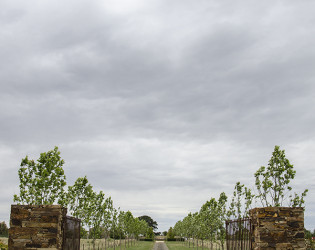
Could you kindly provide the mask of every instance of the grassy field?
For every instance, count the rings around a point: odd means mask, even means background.
[[[0,241],[7,245],[8,243],[8,238],[4,237],[0,237]]]
[[[121,247],[119,244],[121,242],[117,239],[114,243],[114,240],[110,240],[106,242],[106,250],[114,250],[113,246],[115,242],[115,250],[152,250],[154,245],[154,242],[137,241],[136,243],[132,243],[132,246],[126,242],[126,249],[125,247],[125,243],[122,239],[121,243]],[[193,247],[192,241],[190,244],[190,249],[187,242],[184,245],[183,242],[169,242],[165,241],[166,245],[168,246],[169,250],[179,250],[192,249],[197,249],[195,241],[194,248]],[[92,240],[83,239],[82,238],[80,242],[81,244],[80,249],[83,250],[91,250],[93,249],[93,245]],[[104,250],[105,248],[105,243],[104,239],[102,240],[96,240],[95,249],[98,250]],[[210,247],[210,243],[206,241],[204,241],[204,249],[211,249]],[[8,240],[9,239],[4,237],[0,237],[0,241],[1,241],[7,245]],[[214,249],[223,249],[218,245],[220,244],[215,245],[214,243]],[[199,249],[201,249],[201,241],[199,241]]]
[[[154,242],[150,242],[138,241],[135,243],[133,242],[131,247],[131,243],[129,243],[129,248],[128,245],[127,241],[126,243],[126,249],[125,247],[125,243],[122,239],[121,244],[121,248],[119,245],[120,241],[116,240],[115,242],[116,246],[115,245],[115,250],[126,250],[124,249],[133,250],[152,250],[154,245]],[[80,249],[88,250],[93,249],[93,247],[92,240],[82,239],[80,241],[81,244]],[[95,250],[101,250],[105,249],[104,243],[105,244],[104,240],[96,240]],[[114,250],[113,243],[114,245],[114,240],[111,240],[106,242],[106,250]],[[7,245],[8,243],[8,238],[2,237],[0,237],[0,241]]]
[[[189,249],[191,250],[192,248],[193,247],[189,248],[188,246],[184,246],[182,242],[178,242],[170,241],[169,242],[165,241],[166,244],[169,249],[170,250],[182,250]]]
[[[8,239],[9,238],[1,237],[0,238],[0,248],[3,249],[7,249]]]
[[[153,246],[154,246],[154,242],[137,241],[128,247],[127,241],[126,244],[126,249],[125,246],[125,242],[123,241],[121,241],[121,245],[120,247],[118,239],[115,243],[115,250],[125,250],[123,249],[133,250],[137,249],[142,250],[152,250]],[[92,250],[93,248],[93,244],[91,240],[87,240],[81,239],[81,244],[80,249],[88,250]],[[105,245],[104,240],[96,240],[95,245],[95,249],[98,250],[103,250],[105,249]],[[106,243],[106,250],[114,250],[114,241],[112,240]]]
[[[152,250],[154,245],[154,242],[148,242],[140,241],[142,242],[137,242],[135,246],[128,248],[128,250]]]
[[[190,247],[189,248],[189,244],[186,240],[185,244],[182,242],[172,242],[174,241],[167,242],[167,241],[165,242],[169,249],[169,250],[192,249],[197,249],[196,242],[197,244],[196,240],[193,244],[192,240],[190,243]],[[203,248],[206,249],[211,249],[211,245],[210,242],[205,240],[203,243]],[[218,241],[217,243],[213,243],[213,249],[222,249],[222,248]],[[198,242],[198,249],[202,249],[202,243],[200,239]],[[226,247],[223,248],[226,249]]]

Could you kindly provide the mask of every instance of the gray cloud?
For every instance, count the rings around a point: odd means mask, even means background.
[[[252,2],[212,1],[144,1],[108,1],[104,3],[96,1],[71,1],[61,4],[54,1],[14,1],[0,2],[0,120],[0,168],[4,173],[0,188],[9,187],[1,199],[0,219],[8,220],[7,208],[18,186],[17,171],[20,159],[28,154],[37,160],[39,153],[59,145],[66,163],[65,167],[69,183],[86,174],[95,187],[113,195],[118,205],[125,209],[134,209],[135,213],[152,213],[163,225],[161,230],[165,230],[188,211],[197,209],[211,196],[218,196],[221,191],[231,193],[235,182],[239,180],[253,187],[253,174],[258,167],[267,163],[275,144],[287,150],[289,159],[296,162],[297,174],[294,187],[300,192],[306,185],[310,190],[306,207],[314,207],[312,164],[314,143],[314,53],[313,2],[277,1]],[[315,216],[306,209],[306,226],[314,229]]]

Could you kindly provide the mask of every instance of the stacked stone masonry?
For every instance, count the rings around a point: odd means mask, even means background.
[[[9,250],[22,249],[41,249],[45,248],[54,249],[62,249],[63,241],[63,221],[66,217],[67,209],[62,207],[59,205],[11,205],[11,213],[9,235]]]
[[[252,220],[253,234],[254,241],[253,244],[253,249],[277,249],[281,250],[300,249],[305,249],[304,228],[304,208],[280,207],[266,207],[264,208],[257,208],[250,210],[250,216]]]

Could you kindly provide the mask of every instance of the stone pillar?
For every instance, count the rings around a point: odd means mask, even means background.
[[[278,207],[266,207],[262,208],[255,208],[250,211],[250,217],[252,221],[254,241],[253,244],[253,249],[277,249],[281,250],[296,249],[306,249],[305,245],[304,232],[304,208]]]
[[[63,220],[66,215],[67,209],[59,205],[11,205],[11,213],[9,235],[9,249],[37,249],[46,248],[58,250],[62,250],[63,238]]]

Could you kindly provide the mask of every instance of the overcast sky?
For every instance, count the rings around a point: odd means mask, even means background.
[[[40,154],[59,146],[68,182],[71,186],[77,178],[86,175],[96,190],[102,190],[114,200],[115,206],[132,212],[135,216],[148,215],[158,222],[160,231],[166,230],[189,212],[198,211],[203,203],[223,191],[231,196],[236,180],[254,188],[254,173],[261,166],[267,164],[275,145],[280,145],[297,172],[293,185],[295,191],[302,192],[306,187],[310,190],[306,199],[305,226],[309,229],[315,229],[315,117],[314,113],[315,101],[315,2],[311,0],[256,1],[208,0],[69,0],[65,1],[47,0],[1,0],[0,5],[0,115],[0,219],[8,222],[13,194],[18,192],[18,170],[22,157],[38,158]]]

